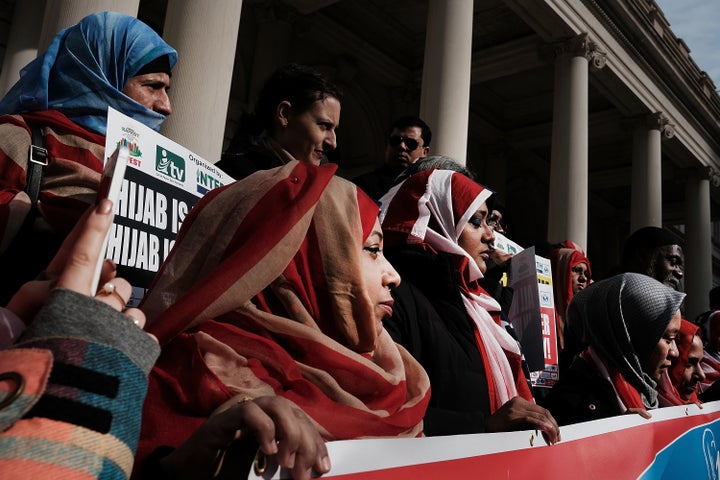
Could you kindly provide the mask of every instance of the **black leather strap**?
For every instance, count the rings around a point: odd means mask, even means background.
[[[25,191],[30,198],[31,208],[26,216],[20,229],[0,257],[0,264],[5,272],[15,272],[0,283],[0,305],[5,305],[12,297],[22,284],[36,277],[39,272],[45,269],[55,253],[61,246],[64,236],[48,231],[39,231],[33,227],[39,214],[37,206],[41,184],[48,159],[48,155],[40,127],[27,123],[32,133],[31,143],[28,152],[28,160]]]
[[[32,124],[28,124],[32,131],[31,144],[29,148],[25,190],[30,198],[32,209],[35,210],[38,201],[44,170],[48,163],[48,154],[40,127]]]

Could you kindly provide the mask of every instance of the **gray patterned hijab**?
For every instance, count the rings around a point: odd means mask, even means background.
[[[679,309],[685,294],[669,288],[652,278],[642,274],[632,273],[624,273],[592,284],[574,297],[568,315],[578,316],[582,321],[585,337],[593,349],[603,360],[617,369],[622,375],[640,394],[645,405],[651,409],[657,406],[656,382],[642,370],[674,315]]]

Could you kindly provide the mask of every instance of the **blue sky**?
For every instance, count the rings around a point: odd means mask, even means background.
[[[715,84],[716,89],[720,90],[720,0],[655,0],[660,7],[676,36],[684,41],[691,51],[690,55],[698,66],[708,74]]]

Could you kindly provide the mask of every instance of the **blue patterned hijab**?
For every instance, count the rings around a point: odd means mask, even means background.
[[[168,55],[170,67],[174,66],[177,60],[177,52],[149,27],[134,17],[112,12],[102,12],[89,15],[76,24],[60,32],[54,39],[46,52],[22,69],[20,79],[0,102],[0,115],[53,109],[61,112],[77,124],[102,135],[106,134],[107,110],[110,106],[156,130],[160,127],[166,116],[145,107],[122,92],[124,86],[143,66],[163,55]]]

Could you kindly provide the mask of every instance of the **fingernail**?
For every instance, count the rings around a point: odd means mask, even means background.
[[[289,455],[288,459],[288,463],[287,468],[291,469],[294,468],[295,458],[295,453],[293,453]]]
[[[320,465],[323,470],[323,472],[329,472],[331,468],[331,464],[330,460],[328,456],[324,456],[320,461]]]
[[[111,259],[106,258],[105,261],[107,264],[111,266],[113,272],[117,271],[117,264]]]
[[[110,200],[106,199],[102,199],[98,204],[96,210],[98,214],[106,215],[111,213],[112,211],[112,203]]]

